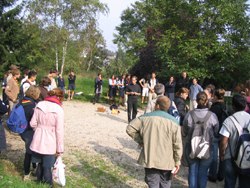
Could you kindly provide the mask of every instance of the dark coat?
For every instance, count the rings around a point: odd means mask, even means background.
[[[172,82],[170,85],[170,81],[168,81],[165,86],[165,89],[166,93],[175,93],[175,90],[176,82]]]
[[[182,75],[179,80],[179,83],[178,84],[180,88],[182,87],[189,88],[189,78],[188,77],[184,78],[183,77]]]
[[[48,95],[47,92],[49,91],[43,86],[39,85],[39,88],[41,92],[39,98],[38,97],[37,102],[43,101]]]
[[[188,108],[186,106],[186,100],[179,96],[177,96],[176,98],[175,96],[174,102],[176,106],[178,111],[181,118],[181,123],[180,123],[182,126],[182,123],[185,117],[188,112]]]
[[[101,89],[102,83],[103,85],[103,80],[99,80],[99,79],[97,76],[95,79],[95,94],[96,92],[97,88],[99,92]]]
[[[65,85],[64,78],[60,79],[62,78],[58,77],[58,88],[60,86],[61,87],[65,87]]]
[[[0,100],[0,116],[1,114],[0,119],[0,152],[5,150],[7,149],[6,140],[4,126],[3,126],[1,121],[2,117],[1,116],[8,112],[7,106],[3,103],[1,99]]]

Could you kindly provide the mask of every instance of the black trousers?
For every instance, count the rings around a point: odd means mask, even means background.
[[[127,107],[128,113],[128,122],[129,122],[136,118],[137,112],[138,101],[136,100],[129,100],[128,98],[128,109]],[[131,110],[132,112],[132,120],[131,117]]]
[[[171,180],[169,180],[171,172],[170,170],[160,170],[152,168],[153,169],[145,168],[145,182],[148,184],[149,188],[171,188]]]
[[[99,102],[100,94],[101,93],[96,93],[95,95],[94,102],[97,102],[95,101]]]

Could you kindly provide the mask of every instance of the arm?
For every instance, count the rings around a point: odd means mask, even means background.
[[[9,99],[13,101],[15,100],[11,95],[12,85],[10,81],[9,82],[6,87],[5,90],[5,92]]]
[[[30,122],[30,127],[35,131],[38,125],[38,121],[37,121],[39,110],[38,108],[35,108],[33,115]]]
[[[182,139],[181,133],[181,129],[178,125],[176,132],[173,134],[172,135],[173,150],[174,156],[175,165],[177,168],[176,172],[174,173],[177,173],[179,169],[178,167],[180,166],[180,162],[183,152],[182,141],[181,137]]]
[[[199,85],[199,91],[202,92],[203,92],[203,88]]]
[[[55,129],[56,135],[56,152],[58,153],[62,153],[64,150],[64,113],[63,109],[59,109],[61,110],[57,113],[57,120]]]
[[[184,119],[186,114],[187,114],[186,108],[186,104],[182,103],[180,103],[180,102],[176,104],[177,109],[182,120]]]
[[[114,85],[112,83],[112,79],[109,79],[109,85]]]
[[[140,134],[140,130],[142,125],[142,123],[139,118],[137,118],[133,120],[127,127],[126,131],[129,136],[135,141],[139,144],[141,145],[143,144],[143,140]]]
[[[219,148],[219,152],[221,160],[222,161],[224,161],[224,151],[225,151],[228,140],[228,137],[222,136],[221,139]]]

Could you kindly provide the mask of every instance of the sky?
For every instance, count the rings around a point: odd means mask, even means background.
[[[114,52],[117,51],[117,45],[115,44],[113,44],[112,40],[114,39],[113,34],[116,33],[115,28],[116,26],[120,25],[121,21],[120,17],[123,10],[124,10],[136,1],[137,0],[100,0],[100,2],[105,3],[106,3],[109,8],[109,12],[108,16],[100,15],[99,22],[99,28],[102,30],[104,38],[106,41],[107,49]]]

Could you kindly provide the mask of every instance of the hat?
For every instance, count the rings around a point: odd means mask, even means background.
[[[19,67],[19,66],[12,64],[11,64],[10,68],[11,70],[16,69],[20,68]]]

